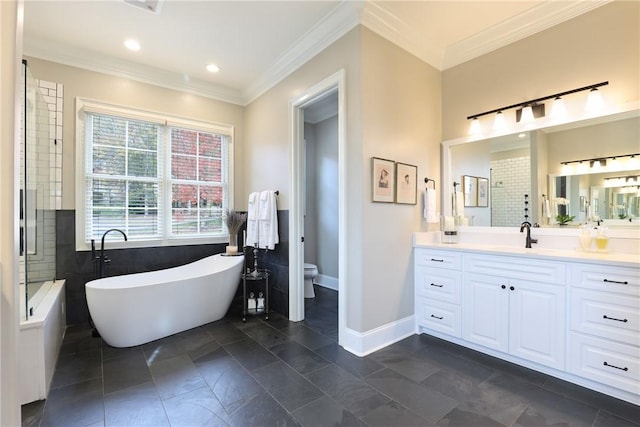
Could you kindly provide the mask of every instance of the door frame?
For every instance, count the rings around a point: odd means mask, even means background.
[[[344,278],[348,277],[347,217],[346,194],[347,159],[346,138],[346,111],[345,70],[341,69],[308,89],[289,102],[290,130],[290,186],[291,191],[289,227],[289,320],[300,321],[304,319],[304,201],[304,108],[337,89],[338,96],[338,252],[338,344],[342,343],[346,325],[346,292]]]

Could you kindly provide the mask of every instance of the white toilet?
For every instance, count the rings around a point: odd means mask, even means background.
[[[316,278],[319,273],[316,264],[304,263],[304,283],[305,281],[304,290],[304,298],[314,298],[315,294],[313,286],[314,279]]]

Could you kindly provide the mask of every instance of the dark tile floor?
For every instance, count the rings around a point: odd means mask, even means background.
[[[54,376],[49,399],[23,406],[23,426],[354,426],[640,426],[640,407],[585,389],[425,335],[415,335],[363,358],[352,355],[337,345],[337,305],[335,291],[317,287],[315,299],[306,301],[307,318],[304,323],[293,323],[273,312],[269,322],[253,316],[243,323],[236,316],[134,348],[116,349],[91,336],[87,326],[72,326],[68,328]]]

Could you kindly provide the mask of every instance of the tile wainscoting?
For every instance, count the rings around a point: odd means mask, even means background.
[[[88,322],[89,316],[84,285],[94,278],[91,251],[75,251],[75,210],[57,210],[56,215],[56,279],[66,279],[66,289],[67,313],[66,320],[68,325],[79,324]],[[109,249],[108,257],[112,260],[107,275],[112,276],[163,269],[185,264],[213,254],[224,252],[226,244],[199,245],[121,249]],[[278,211],[278,219],[280,235],[280,241],[275,250],[262,255],[261,268],[268,268],[272,273],[270,280],[270,309],[288,317],[288,211]],[[235,299],[239,301],[241,297],[240,285]],[[234,302],[232,309],[242,306]],[[246,262],[253,262],[249,257]]]

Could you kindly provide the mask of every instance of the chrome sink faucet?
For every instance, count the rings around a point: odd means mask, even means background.
[[[537,239],[532,239],[531,236],[531,223],[527,221],[524,221],[521,225],[520,230],[521,234],[526,228],[526,233],[525,248],[532,248],[531,244],[537,243]]]

